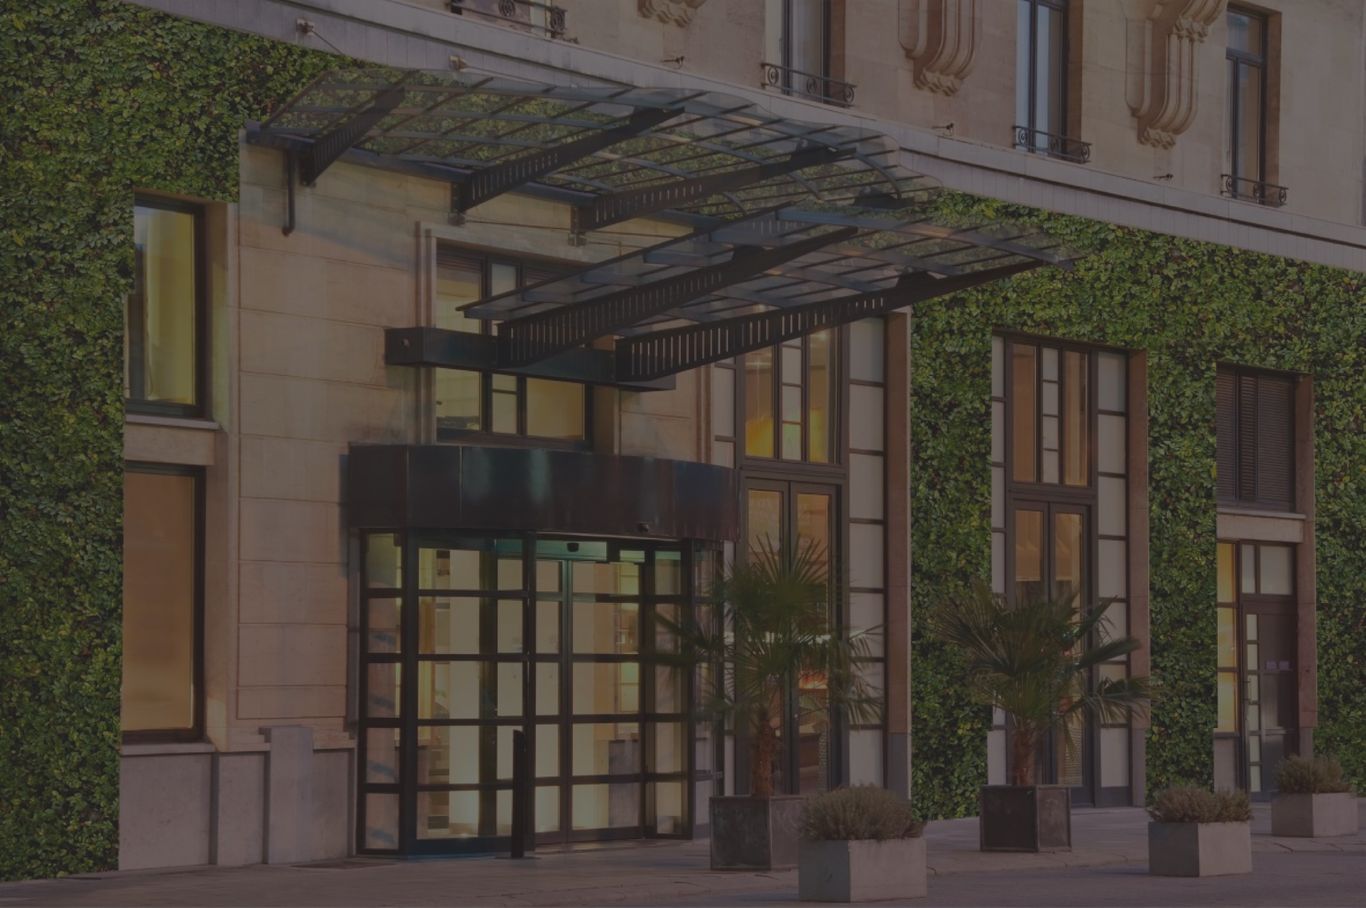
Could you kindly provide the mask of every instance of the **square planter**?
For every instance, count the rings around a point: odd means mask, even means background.
[[[1150,822],[1148,828],[1150,874],[1166,876],[1197,877],[1251,873],[1251,824],[1247,822],[1221,823],[1164,823]]]
[[[710,865],[712,870],[768,870],[791,869],[797,865],[798,855],[800,816],[804,798],[798,795],[776,795],[769,798],[742,796],[712,797],[709,803],[710,825]]]
[[[1070,829],[1070,789],[1065,786],[985,786],[980,790],[979,837],[980,851],[1044,852],[1071,850]]]
[[[926,845],[923,836],[905,839],[838,841],[801,841],[799,849],[798,878],[799,898],[804,901],[845,902],[907,899],[927,896]]]
[[[1356,795],[1350,792],[1316,794],[1277,794],[1272,801],[1272,834],[1276,836],[1297,837],[1325,837],[1355,835],[1359,830],[1359,815]]]

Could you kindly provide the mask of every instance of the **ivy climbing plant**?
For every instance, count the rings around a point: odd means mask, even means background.
[[[117,864],[118,822],[123,387],[123,302],[132,274],[132,200],[134,188],[232,201],[237,193],[239,128],[298,90],[326,59],[312,52],[170,17],[113,0],[0,0],[0,94],[7,102],[0,124],[0,336],[0,880],[111,868]]]
[[[990,337],[995,330],[1019,331],[1147,351],[1150,494],[1150,583],[1153,680],[1162,686],[1147,736],[1147,790],[1182,782],[1212,784],[1216,641],[1215,370],[1220,361],[1312,374],[1315,410],[1319,724],[1314,747],[1338,754],[1358,785],[1366,780],[1366,678],[1360,642],[1366,635],[1366,376],[1366,275],[950,194],[940,201],[944,214],[988,216],[1039,224],[1086,254],[1071,272],[1043,269],[916,308],[912,335],[913,691],[913,782],[918,812],[931,818],[975,813],[978,787],[986,781],[985,740],[991,716],[967,702],[957,659],[923,634],[924,620],[949,591],[990,572]]]

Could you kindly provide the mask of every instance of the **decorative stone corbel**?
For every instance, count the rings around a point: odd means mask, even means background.
[[[1137,120],[1139,142],[1160,148],[1170,148],[1192,122],[1196,113],[1198,93],[1199,49],[1208,35],[1210,26],[1225,12],[1227,0],[1126,0],[1124,7],[1128,18],[1126,38],[1126,101]]]
[[[638,14],[646,18],[653,18],[666,23],[671,23],[686,28],[697,11],[707,0],[637,0]]]
[[[972,68],[981,32],[981,21],[978,12],[978,0],[898,0],[898,29],[900,42],[913,65],[913,82],[916,87],[947,96],[954,95]]]

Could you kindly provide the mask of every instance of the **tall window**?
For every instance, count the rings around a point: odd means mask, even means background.
[[[586,386],[576,383],[454,369],[438,369],[434,371],[438,438],[447,439],[471,432],[526,436],[575,443],[586,442],[588,420]],[[434,321],[437,327],[480,333],[490,333],[490,324],[464,316],[458,306],[549,279],[553,273],[511,260],[499,260],[443,245],[438,250]]]
[[[174,415],[197,415],[202,409],[203,377],[204,281],[202,210],[198,206],[167,200],[137,197],[134,213],[134,288],[125,303],[125,395],[130,409]]]
[[[1295,505],[1294,408],[1295,382],[1291,377],[1232,367],[1220,367],[1216,381],[1217,476],[1218,499],[1223,503],[1249,505],[1290,511]]]
[[[201,477],[198,470],[130,465],[125,474],[124,501],[124,550],[122,728],[126,736],[193,739],[201,729],[200,656],[202,533]]]
[[[769,349],[748,354],[743,359],[744,384],[745,452],[746,456],[818,463],[836,462],[833,451],[837,421],[834,408],[838,386],[835,368],[837,332],[826,330]]]
[[[763,65],[766,84],[784,91],[845,105],[853,103],[853,86],[834,77],[832,62],[835,47],[831,0],[768,0],[766,10],[766,59]]]
[[[1070,150],[1056,142],[1066,132],[1067,0],[1017,0],[1016,145],[1037,151],[1070,154]],[[1050,136],[1056,139],[1050,144]]]
[[[1231,176],[1228,195],[1261,199],[1260,190],[1248,184],[1265,182],[1267,55],[1267,21],[1264,16],[1231,6],[1227,12],[1228,38],[1226,65],[1228,74],[1229,110],[1225,147],[1225,173]]]

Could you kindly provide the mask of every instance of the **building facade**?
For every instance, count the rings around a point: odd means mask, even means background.
[[[100,328],[52,339],[15,320],[5,359],[19,366],[36,347],[68,358],[43,380],[62,386],[85,355],[98,362],[99,456],[69,457],[85,443],[43,406],[13,409],[7,508],[60,499],[64,509],[28,518],[42,545],[8,534],[5,551],[49,551],[49,560],[9,557],[13,627],[67,640],[43,618],[62,588],[43,585],[75,524],[100,528],[70,593],[89,605],[80,658],[41,681],[56,651],[20,647],[3,665],[37,695],[4,700],[16,743],[70,712],[57,690],[90,689],[87,749],[6,747],[31,781],[5,800],[54,804],[4,874],[505,850],[511,838],[515,742],[527,742],[535,843],[705,835],[708,797],[746,791],[745,741],[695,710],[704,677],[676,667],[670,623],[708,620],[707,591],[721,568],[763,543],[815,545],[839,582],[834,627],[877,639],[861,671],[884,697],[880,721],[852,726],[819,711],[783,718],[777,786],[796,794],[867,781],[909,795],[927,817],[970,813],[978,784],[1006,779],[1009,727],[967,703],[951,657],[920,636],[918,616],[975,576],[1009,599],[1049,593],[1112,600],[1109,633],[1135,635],[1143,648],[1096,676],[1152,675],[1168,692],[1149,719],[1074,730],[1048,748],[1043,781],[1070,785],[1077,805],[1142,804],[1150,790],[1184,779],[1268,794],[1284,754],[1335,751],[1362,777],[1358,607],[1365,593],[1362,399],[1366,253],[1366,25],[1359,3],[892,0],[686,0],[259,3],[253,11],[167,0],[85,6],[53,0],[35,13],[29,60],[70,42],[111,60],[113,103],[136,99],[149,121],[107,127],[122,157],[101,159],[87,136],[66,149],[109,189],[96,212],[53,175],[51,208],[78,212],[63,263],[110,237],[97,281],[59,280],[16,252],[38,300],[81,299]],[[122,460],[121,482],[77,490]],[[34,218],[28,250],[54,229]],[[13,386],[41,400],[37,376]],[[63,845],[71,816],[85,832]]]

